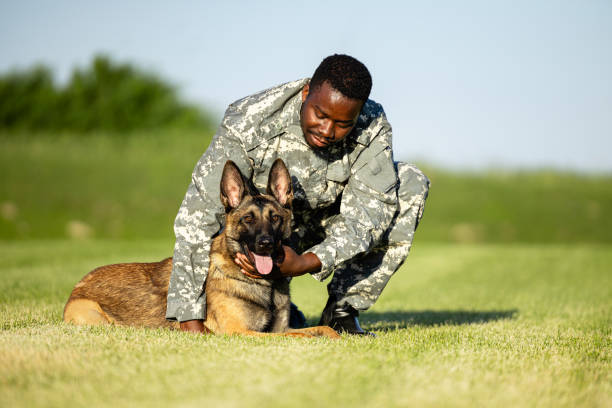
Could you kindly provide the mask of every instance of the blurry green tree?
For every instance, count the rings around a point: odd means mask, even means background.
[[[106,56],[96,56],[89,67],[85,69],[75,69],[65,87],[55,86],[51,72],[48,68],[40,65],[21,72],[13,72],[0,76],[0,130],[46,131],[72,131],[82,133],[101,130],[115,132],[122,132],[145,129],[173,128],[210,129],[213,123],[210,117],[197,106],[183,102],[179,99],[176,88],[153,74],[144,72],[128,64],[116,63]]]

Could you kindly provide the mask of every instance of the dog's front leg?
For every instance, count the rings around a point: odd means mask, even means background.
[[[272,323],[270,327],[270,331],[276,333],[282,333],[289,329],[290,309],[290,303],[289,282],[285,279],[278,279],[273,286],[273,300],[274,310]]]

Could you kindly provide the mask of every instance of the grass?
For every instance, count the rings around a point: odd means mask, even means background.
[[[136,134],[122,138],[116,135],[96,134],[86,136],[70,135],[31,135],[18,137],[0,136],[0,173],[4,174],[0,187],[0,239],[37,239],[83,237],[114,238],[167,238],[173,236],[172,224],[188,185],[196,162],[210,141],[210,134],[175,132]]]
[[[118,407],[159,406],[342,406],[353,405],[384,406],[586,406],[603,407],[612,405],[612,273],[612,247],[608,245],[554,245],[416,244],[408,261],[395,276],[374,308],[362,315],[362,324],[378,333],[377,339],[348,337],[336,342],[325,339],[304,339],[197,336],[179,332],[120,327],[88,328],[69,326],[61,322],[62,307],[74,283],[92,267],[111,262],[157,260],[171,253],[172,241],[57,241],[3,242],[0,247],[3,262],[0,286],[0,406],[21,407],[111,406]],[[305,276],[293,281],[294,300],[314,324],[325,301],[325,286]]]
[[[44,134],[34,135],[0,134],[0,239],[59,239],[73,237],[93,237],[101,239],[172,239],[172,223],[188,186],[192,169],[210,141],[210,134],[174,131],[131,135],[127,137],[103,134],[85,136]],[[468,173],[457,174],[433,169],[425,169],[433,184],[418,239],[424,242],[489,242],[612,243],[612,200],[612,175],[580,175],[547,171]]]
[[[433,186],[413,252],[372,309],[361,316],[362,325],[378,333],[377,339],[346,337],[341,340],[198,336],[180,332],[120,327],[76,327],[62,323],[62,308],[74,284],[89,270],[107,263],[159,260],[173,253],[172,223],[189,182],[191,171],[210,140],[210,134],[169,132],[121,136],[113,135],[0,134],[0,313],[0,407],[16,407],[263,406],[437,406],[612,407],[612,216],[612,175],[575,175],[548,171],[468,173],[457,174],[426,168]],[[325,286],[305,276],[293,281],[293,298],[314,325],[326,300]]]

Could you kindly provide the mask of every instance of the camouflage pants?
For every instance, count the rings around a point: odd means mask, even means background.
[[[425,203],[429,189],[429,180],[417,167],[400,162],[395,163],[399,181],[397,192],[399,207],[390,226],[378,244],[368,252],[361,254],[337,267],[328,286],[328,293],[335,296],[339,305],[347,303],[359,310],[366,310],[374,304],[393,275],[403,263],[408,256],[417,226],[422,217]],[[310,242],[302,244],[310,245]]]

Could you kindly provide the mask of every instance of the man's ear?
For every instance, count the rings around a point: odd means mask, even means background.
[[[274,196],[279,203],[286,208],[290,208],[293,198],[293,192],[291,178],[289,173],[282,159],[279,158],[275,160],[271,168],[269,175],[267,189],[267,194]]]
[[[309,83],[307,83],[303,88],[302,90],[301,97],[302,102],[304,102],[306,99],[308,97],[310,88],[309,87]]]
[[[227,212],[237,207],[244,198],[246,194],[244,179],[239,169],[233,161],[228,160],[225,165],[223,171],[220,186],[220,193],[221,201]]]

